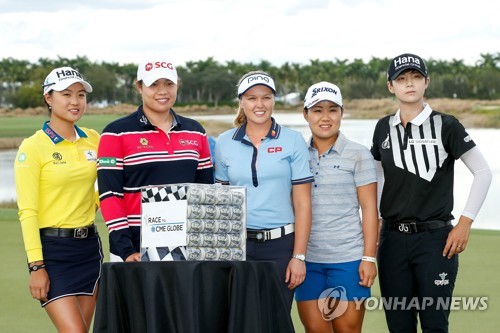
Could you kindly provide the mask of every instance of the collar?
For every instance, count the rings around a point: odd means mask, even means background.
[[[336,141],[334,145],[332,145],[328,151],[327,150],[326,154],[329,154],[335,151],[340,155],[343,151],[347,143],[347,139],[345,135],[339,130],[339,134]],[[309,141],[309,149],[316,150],[316,149],[313,145],[313,138],[312,135]]]
[[[417,126],[418,126],[422,125],[425,120],[430,116],[433,110],[432,109],[427,103],[424,103],[424,109],[413,119],[409,122],[411,123]],[[392,125],[395,126],[399,125],[401,122],[400,114],[400,110],[399,108],[393,119],[393,121]]]
[[[46,121],[43,126],[42,130],[49,138],[54,144],[57,144],[65,140],[64,139],[64,138],[59,135],[48,125],[49,121]],[[74,125],[75,130],[76,134],[76,141],[80,138],[86,138],[88,137],[84,131],[80,129],[77,125]]]
[[[154,126],[149,120],[145,114],[143,110],[143,105],[140,105],[137,112],[137,118],[139,122],[141,127]],[[178,124],[180,127],[181,123],[180,119],[178,116],[174,111],[173,109],[170,109],[170,113],[171,113],[173,117],[172,128],[176,127]]]
[[[281,127],[280,125],[276,123],[275,119],[271,116],[272,124],[269,131],[265,137],[271,139],[278,139],[281,131]],[[246,137],[246,130],[247,122],[246,122],[237,128],[233,136],[233,140],[242,142],[241,141]]]

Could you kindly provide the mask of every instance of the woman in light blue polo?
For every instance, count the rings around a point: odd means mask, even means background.
[[[273,79],[264,71],[253,71],[243,75],[238,84],[239,107],[235,121],[236,128],[226,131],[219,136],[215,150],[216,172],[216,182],[236,186],[245,186],[247,190],[247,260],[268,261],[276,261],[283,283],[283,290],[290,308],[293,301],[294,288],[301,284],[305,277],[305,256],[311,223],[311,184],[313,177],[309,168],[307,145],[300,133],[280,126],[272,117],[276,90]]]
[[[346,138],[340,130],[342,116],[344,112],[341,91],[337,86],[328,82],[321,82],[311,86],[306,93],[304,107],[304,117],[308,123],[312,134],[309,147],[310,158],[310,166],[315,178],[312,190],[312,227],[307,252],[306,268],[307,272],[305,282],[297,288],[296,297],[300,318],[307,332],[361,332],[364,313],[364,305],[362,300],[370,296],[370,290],[377,272],[375,264],[378,219],[376,199],[377,182],[375,164],[368,148]]]

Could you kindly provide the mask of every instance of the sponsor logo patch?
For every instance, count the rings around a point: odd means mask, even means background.
[[[53,160],[54,158],[53,164],[55,165],[62,164],[66,164],[66,161],[63,161],[63,156],[59,152],[55,152],[52,154]]]
[[[191,145],[192,146],[198,146],[198,141],[196,140],[192,140],[180,139],[179,142],[180,145],[185,146]]]
[[[88,161],[96,162],[97,160],[97,155],[95,150],[85,150],[84,153],[85,156]]]
[[[448,285],[449,284],[449,280],[447,279],[445,279],[448,274],[444,272],[443,272],[439,274],[440,280],[436,280],[434,281],[435,285],[440,286]]]
[[[436,139],[409,139],[408,142],[408,144],[413,145],[438,145],[438,140]]]
[[[100,158],[99,159],[99,165],[102,166],[116,166],[116,158],[112,157],[102,157]]]
[[[389,149],[391,148],[390,141],[390,136],[388,132],[386,139],[383,142],[381,146],[382,146],[382,149]]]
[[[27,159],[27,155],[23,152],[21,152],[18,157],[18,162],[22,163],[26,161]]]

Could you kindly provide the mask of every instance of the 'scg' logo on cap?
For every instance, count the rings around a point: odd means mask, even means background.
[[[145,70],[148,71],[152,70],[154,68],[167,68],[171,70],[173,70],[174,69],[172,63],[163,62],[157,61],[159,62],[154,62],[154,64],[150,62],[145,65]]]

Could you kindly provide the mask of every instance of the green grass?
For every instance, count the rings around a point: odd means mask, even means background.
[[[37,115],[39,116],[23,117],[2,117],[0,123],[0,138],[23,137],[29,137],[36,131],[40,129],[45,121],[49,120],[49,115]],[[78,126],[91,128],[101,133],[103,128],[110,122],[124,115],[112,115],[108,114],[104,115],[92,114],[87,114],[78,122]]]
[[[3,266],[0,275],[0,322],[2,332],[17,333],[33,332],[42,333],[55,331],[47,315],[38,302],[32,299],[28,290],[29,277],[26,266],[26,261],[20,226],[17,217],[17,210],[10,208],[0,208],[0,227],[2,238],[0,245]],[[499,267],[497,253],[500,240],[500,231],[473,230],[470,239],[467,250],[460,258],[460,268],[454,296],[488,296],[488,309],[484,311],[452,311],[450,318],[450,332],[458,333],[473,332],[479,333],[497,331],[500,323],[499,315],[500,311],[500,284],[498,280]],[[387,332],[383,311],[379,310],[374,310],[366,312],[363,332],[374,333]],[[104,251],[106,256],[105,260],[108,261],[108,244],[107,233],[102,218],[98,218],[97,223],[102,236]],[[292,314],[297,333],[304,332],[294,305]],[[372,294],[376,297],[380,295],[377,282],[372,289]]]

